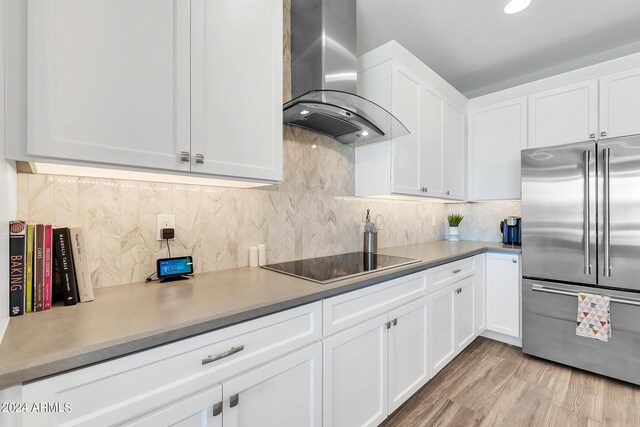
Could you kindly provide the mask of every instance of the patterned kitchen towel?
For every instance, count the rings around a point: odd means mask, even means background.
[[[584,293],[578,293],[578,310],[576,335],[584,337],[594,338],[602,341],[607,342],[611,336],[610,303],[610,297]]]

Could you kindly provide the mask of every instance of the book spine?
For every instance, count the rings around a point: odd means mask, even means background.
[[[25,312],[33,312],[33,264],[34,250],[33,252],[34,244],[34,228],[33,224],[27,224],[27,238],[26,261],[26,286],[25,291],[26,295],[25,300]]]
[[[47,310],[51,309],[52,291],[52,241],[52,225],[45,225],[44,230],[44,270],[43,293],[43,310]]]
[[[34,297],[34,307],[33,311],[38,312],[44,310],[44,226],[38,223],[35,227],[34,254]]]
[[[9,313],[12,317],[24,314],[25,306],[25,276],[26,265],[25,261],[26,253],[26,224],[22,221],[10,221],[9,269],[10,291],[10,309]]]
[[[86,251],[86,242],[83,229],[80,227],[70,228],[71,241],[71,245],[76,276],[76,281],[78,289],[79,301],[84,302],[92,301],[94,299],[92,282],[91,279]]]
[[[77,302],[77,291],[73,261],[70,249],[70,234],[68,228],[62,228],[53,230],[54,248],[61,279],[63,300],[65,305],[75,305]]]

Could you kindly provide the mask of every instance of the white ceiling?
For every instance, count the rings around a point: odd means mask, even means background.
[[[640,0],[533,0],[529,8],[516,15],[505,15],[502,10],[508,0],[357,0],[358,16],[358,55],[362,54],[391,40],[395,39],[460,91],[470,98],[628,54],[640,51]]]

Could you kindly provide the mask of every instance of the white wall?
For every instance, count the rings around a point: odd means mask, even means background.
[[[5,134],[5,93],[4,89],[5,85],[4,71],[5,45],[5,0],[0,0],[0,45],[0,165],[0,341],[4,333],[8,319],[9,298],[8,243],[8,222],[16,217],[17,184],[17,177],[14,165],[6,161],[4,156]]]

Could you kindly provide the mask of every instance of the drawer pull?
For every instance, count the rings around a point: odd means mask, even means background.
[[[245,349],[243,345],[237,347],[233,347],[229,350],[223,353],[216,355],[212,356],[208,356],[208,357],[202,360],[202,365],[203,365],[217,361],[225,358],[235,354]]]
[[[222,412],[223,406],[222,402],[219,402],[213,405],[213,417],[215,417],[221,414]]]
[[[386,325],[386,329],[390,329],[391,327],[391,322],[387,322]]]
[[[230,407],[232,408],[238,405],[239,401],[239,395],[237,394],[235,394],[230,397]]]
[[[462,269],[461,269],[457,268],[459,269],[454,269],[453,272],[453,274],[456,274],[462,271]]]
[[[397,318],[396,320],[395,318],[392,322],[394,327],[395,326],[396,326],[398,322]]]
[[[460,288],[456,290],[456,294],[458,294],[462,293],[463,289],[462,291],[462,288]]]

